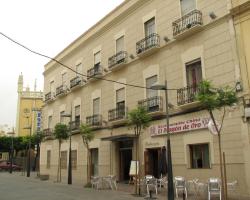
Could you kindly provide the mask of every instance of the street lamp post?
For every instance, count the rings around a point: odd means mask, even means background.
[[[72,112],[69,114],[62,114],[61,117],[68,117],[70,118],[69,129],[69,156],[68,171],[68,184],[71,185],[72,183],[72,166],[71,151],[71,134],[72,118]]]
[[[30,177],[30,164],[31,156],[30,152],[31,148],[31,131],[32,129],[31,124],[28,126],[23,128],[25,129],[29,129],[29,139],[28,148],[28,152],[27,167],[27,177]],[[29,117],[27,117],[27,118],[29,122]]]
[[[167,133],[167,142],[166,140],[167,146],[167,164],[168,182],[168,200],[174,200],[174,195],[173,178],[172,164],[171,151],[170,135],[169,128],[169,111],[168,94],[167,81],[165,81],[165,85],[162,85],[156,84],[152,86],[151,85],[151,89],[158,90],[164,90],[165,92],[166,111],[166,115]]]

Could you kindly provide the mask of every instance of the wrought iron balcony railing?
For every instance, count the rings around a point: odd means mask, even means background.
[[[70,89],[75,87],[81,85],[81,84],[83,80],[82,81],[81,77],[78,76],[74,77],[74,78],[70,80]]]
[[[53,131],[52,129],[48,128],[43,130],[43,135],[45,138],[49,137],[53,137],[54,136]]]
[[[127,118],[127,107],[117,107],[119,108],[112,109],[108,111],[108,119],[109,121],[113,121],[125,119]]]
[[[193,10],[179,19],[175,21],[172,23],[173,29],[173,35],[174,37],[193,27],[198,25],[202,25],[203,23],[202,19],[202,15],[201,11],[197,10]]]
[[[108,64],[109,68],[113,68],[112,67],[118,64],[125,63],[127,62],[127,52],[125,51],[121,51],[119,52],[108,59]]]
[[[96,64],[95,66],[87,71],[87,79],[93,78],[93,77],[102,75],[103,74],[103,70],[100,64]]]
[[[61,85],[60,86],[56,88],[56,96],[63,94],[65,94],[67,90],[66,87],[67,86]]]
[[[198,91],[198,86],[196,85],[191,85],[193,86],[189,86],[182,88],[178,89],[177,92],[177,103],[179,106],[182,105],[194,102],[196,101],[195,98],[199,90]]]
[[[143,100],[138,101],[138,105],[146,108],[147,112],[154,112],[163,111],[162,98],[161,96],[153,96],[155,97],[151,97]]]
[[[50,101],[52,98],[52,92],[47,92],[49,93],[45,94],[45,102]]]
[[[160,47],[160,38],[158,34],[154,33],[148,36],[136,43],[136,52],[138,55],[152,48],[159,47]]]
[[[102,124],[102,115],[96,114],[98,115],[94,115],[86,117],[86,124],[90,126],[101,126]]]
[[[80,128],[81,121],[79,120],[74,120],[76,121],[72,121],[71,124],[71,130],[79,130]]]

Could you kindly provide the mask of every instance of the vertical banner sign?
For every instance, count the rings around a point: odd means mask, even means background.
[[[40,131],[41,127],[41,113],[39,110],[37,113],[37,130]]]

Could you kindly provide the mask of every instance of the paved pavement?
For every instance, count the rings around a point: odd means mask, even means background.
[[[74,185],[68,185],[64,183],[55,183],[51,180],[47,181],[42,181],[36,177],[36,173],[32,173],[30,179],[20,173],[15,171],[12,175],[6,172],[0,172],[0,200],[63,200],[112,200],[144,200],[146,197],[134,197],[132,194],[134,189],[132,185],[128,185],[122,184],[118,185],[118,191],[106,190],[95,190],[91,188],[85,188],[82,186],[76,184]],[[157,196],[157,200],[166,200],[166,191],[162,190]],[[188,200],[194,200],[195,198],[189,195]],[[201,199],[207,199],[207,197],[203,198],[199,196],[199,197],[195,199],[203,200]],[[231,199],[234,200],[242,200],[242,198],[236,198]]]

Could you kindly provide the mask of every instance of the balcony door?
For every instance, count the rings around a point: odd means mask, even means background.
[[[200,59],[198,60],[196,60],[190,63],[187,63],[186,66],[186,72],[187,86],[193,86],[195,87],[201,82],[202,78],[202,70],[201,63]]]
[[[196,0],[180,0],[181,10],[182,17],[183,16],[187,14],[196,8]]]
[[[145,48],[149,47],[154,45],[155,43],[154,39],[156,39],[151,35],[155,33],[155,18],[151,18],[151,19],[146,22],[145,22],[144,26],[145,32],[146,43],[145,44]]]
[[[118,118],[123,118],[125,114],[125,88],[122,88],[116,91],[116,105]]]

